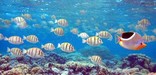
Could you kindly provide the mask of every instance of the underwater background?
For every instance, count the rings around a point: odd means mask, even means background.
[[[10,72],[16,65],[14,64],[18,64],[21,66],[25,65],[29,66],[28,71],[24,72],[22,70],[21,74],[17,73],[17,75],[26,75],[27,72],[31,75],[35,74],[48,75],[107,75],[132,75],[136,74],[123,70],[126,69],[131,70],[131,68],[140,68],[135,71],[141,75],[154,75],[154,73],[150,74],[148,73],[152,72],[156,72],[156,64],[155,64],[156,58],[156,14],[155,16],[156,10],[156,0],[0,0],[0,32],[4,37],[19,36],[22,38],[24,37],[22,36],[35,35],[38,37],[39,41],[38,43],[31,43],[24,40],[24,43],[19,45],[12,44],[5,40],[0,40],[0,52],[2,55],[1,59],[6,59],[2,57],[9,56],[9,60],[4,63],[0,62],[0,75],[15,75]],[[126,32],[132,31],[138,33],[142,36],[147,35],[151,36],[155,36],[155,39],[153,39],[149,42],[145,42],[147,46],[140,50],[129,50],[120,46],[115,40],[117,38],[114,36],[118,35],[118,29],[122,29]],[[43,58],[31,59],[28,55],[24,55],[21,61],[17,61],[13,55],[9,52],[7,52],[7,47],[11,48],[16,47],[22,49],[20,50],[36,47],[40,48],[46,56]],[[107,39],[102,39],[103,43],[99,46],[91,46],[85,43],[82,43],[82,38],[78,37],[79,33],[84,32],[91,36],[95,36],[96,33],[103,30],[110,32],[113,37],[111,41]],[[84,64],[79,61],[84,61],[88,63],[89,62],[95,66],[93,69],[99,70],[91,73],[90,74],[91,68],[89,68],[89,73],[84,73],[81,71],[77,71],[73,70],[70,74],[70,72],[66,73],[64,69],[60,71],[60,66],[56,66],[57,63],[52,62],[59,61],[59,64],[64,64],[67,62],[71,62],[78,64],[77,61],[80,62],[79,65]],[[112,71],[107,70],[107,72],[102,69],[103,74],[100,70],[97,69],[96,65],[90,61],[88,57],[93,55],[98,55],[102,58],[102,62],[110,69],[121,72],[128,72],[124,74],[116,73],[112,73]],[[45,72],[46,70],[44,68],[44,72],[41,72],[35,73],[31,71],[34,66],[34,62],[36,62],[35,65],[45,68],[43,65],[49,63],[50,63],[58,69],[59,69],[59,72],[52,69],[53,72]],[[69,53],[62,51],[58,47],[57,49],[58,43],[68,42],[74,46],[75,51]],[[23,17],[27,24],[27,28],[20,28],[13,19],[16,17]],[[48,42],[53,43],[56,49],[52,51],[47,51],[41,48],[41,45],[48,43]],[[64,36],[58,36],[52,32],[51,33],[51,28],[56,28],[61,27],[64,29]],[[140,27],[136,27],[141,19],[147,19],[151,24],[143,28]],[[68,26],[64,27],[59,25],[55,21],[61,19],[66,19],[68,22]],[[142,62],[141,68],[135,66],[140,64],[140,62],[136,63],[142,58],[143,61],[149,59],[148,66],[142,66],[147,63],[147,62]],[[78,28],[78,34],[74,34],[70,31],[74,28]],[[5,66],[6,67],[1,68],[3,64],[10,64],[10,62],[13,63],[9,68]],[[131,58],[131,56],[138,57],[132,61],[128,61],[128,58]],[[146,69],[147,73],[142,74],[143,73],[142,69]],[[28,13],[31,17],[23,15]],[[133,63],[125,64],[125,61]],[[51,57],[56,60],[47,59]],[[116,70],[118,66],[121,70]],[[150,63],[155,65],[153,66],[149,65]],[[32,60],[31,64],[28,60]],[[67,68],[71,69],[71,67],[65,67]],[[9,72],[9,74],[5,72]],[[97,73],[100,72],[101,74]]]

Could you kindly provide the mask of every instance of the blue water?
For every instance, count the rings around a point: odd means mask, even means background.
[[[56,47],[58,43],[66,42],[70,42],[75,48],[77,52],[86,46],[89,46],[86,44],[82,44],[82,40],[78,37],[70,32],[71,27],[72,28],[79,28],[80,33],[81,32],[85,32],[92,36],[97,32],[99,31],[95,30],[95,26],[98,26],[100,30],[107,30],[111,28],[123,28],[119,26],[120,24],[124,25],[124,30],[129,31],[135,31],[134,29],[130,29],[126,26],[132,24],[136,25],[138,21],[144,18],[148,18],[151,23],[151,24],[148,28],[149,31],[145,33],[147,34],[154,35],[156,36],[152,31],[156,26],[156,14],[155,16],[156,10],[156,1],[152,0],[145,0],[147,1],[139,0],[8,0],[1,0],[0,3],[0,18],[5,19],[11,20],[11,18],[14,18],[21,15],[22,14],[28,13],[32,15],[32,18],[36,20],[36,22],[30,21],[31,20],[26,20],[26,21],[29,26],[28,28],[24,29],[17,28],[15,23],[11,21],[11,26],[8,28],[1,28],[0,31],[4,36],[9,37],[15,35],[21,36],[21,37],[33,34],[39,37],[39,43],[35,44],[29,43],[26,41],[24,41],[24,44],[19,45],[15,45],[11,44],[4,40],[0,41],[0,53],[4,54],[8,54],[7,51],[7,47],[18,47],[22,49],[27,49],[31,47],[41,47],[41,44],[45,44],[45,43],[49,42],[53,43]],[[110,41],[103,39],[103,42],[102,46],[106,46],[110,51],[113,55],[118,55],[122,57],[124,57],[128,55],[129,54],[136,53],[140,53],[145,54],[155,60],[156,56],[155,54],[156,52],[156,42],[153,42],[147,43],[147,47],[141,50],[137,51],[129,50],[125,49],[118,44],[115,43],[114,38],[112,39],[114,40]],[[63,18],[67,19],[69,23],[69,27],[64,27],[65,31],[65,35],[61,37],[57,36],[53,33],[50,32],[50,28],[53,27],[57,27],[57,24],[51,25],[45,25],[41,24],[43,22],[41,21],[50,21],[51,19],[51,15],[55,15],[58,19]],[[76,25],[76,20],[86,20],[86,22],[82,23],[79,24],[81,25]],[[31,25],[40,23],[42,27],[40,28],[36,28]],[[42,19],[39,17],[43,14],[47,14],[46,19]],[[80,11],[82,10],[86,10],[85,14],[81,14]],[[107,23],[107,27],[103,25],[104,22]],[[140,31],[136,31],[142,35],[144,34]],[[0,27],[4,25],[4,23],[0,23]],[[92,17],[95,20],[91,20]],[[115,36],[115,33],[111,35]],[[145,3],[140,3],[142,1]],[[46,26],[46,28],[43,27]]]

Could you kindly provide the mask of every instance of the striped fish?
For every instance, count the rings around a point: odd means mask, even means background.
[[[32,48],[30,48],[27,50],[24,49],[23,52],[23,54],[27,54],[29,56],[33,58],[40,58],[44,57],[44,53],[43,52],[40,48],[34,47]]]
[[[156,28],[151,31],[155,34],[156,34]]]
[[[94,63],[98,64],[102,64],[102,60],[100,56],[95,55],[88,58]]]
[[[24,19],[32,20],[32,18],[31,14],[25,13],[27,14],[22,14],[22,17],[26,18]]]
[[[153,35],[150,36],[150,35],[143,34],[145,35],[143,36],[142,37],[145,43],[146,42],[151,42],[156,41],[156,37]]]
[[[55,49],[55,47],[52,43],[48,43],[44,45],[41,45],[41,48],[45,48],[43,49],[50,51]]]
[[[125,32],[124,29],[120,28],[115,31],[115,32],[120,35]]]
[[[19,57],[23,56],[21,49],[17,48],[10,48],[12,49],[8,48],[7,47],[7,52],[9,52],[13,55],[17,57]]]
[[[18,36],[12,36],[8,38],[6,37],[3,39],[5,40],[12,44],[18,44],[16,45],[20,44],[23,44],[24,43],[22,38]]]
[[[91,46],[98,46],[102,44],[103,44],[103,42],[100,38],[96,36],[91,36],[93,37],[89,37],[87,40],[83,39],[82,43],[86,43],[90,45]]]
[[[22,29],[26,28],[27,27],[28,27],[26,22],[20,22],[22,23],[18,23],[17,26]]]
[[[35,43],[39,42],[38,37],[35,35],[30,35],[28,36],[23,36],[23,40],[26,40],[31,43]]]
[[[89,35],[87,33],[83,32],[79,34],[78,33],[78,37],[82,37],[80,38],[85,39],[89,37]]]
[[[63,42],[65,43],[58,44],[58,48],[61,48],[62,51],[67,52],[73,52],[74,51],[74,47],[69,43],[67,42]]]
[[[57,24],[64,27],[69,25],[68,24],[68,23],[66,19],[59,19],[58,21],[57,19]]]
[[[16,17],[13,19],[11,20],[14,21],[20,29],[21,27],[22,29],[27,27],[27,24],[24,18],[22,17]]]
[[[151,25],[150,21],[147,19],[143,19],[139,21],[138,20],[138,24],[143,26],[144,27]]]
[[[18,23],[25,22],[24,18],[22,17],[16,17],[12,19],[15,23]]]
[[[74,34],[78,34],[79,32],[77,28],[74,28],[69,31]]]
[[[111,34],[107,31],[101,31],[98,33],[96,33],[96,37],[97,36],[101,38],[108,38],[108,40],[112,40],[113,38]]]
[[[55,35],[62,36],[64,35],[64,31],[63,28],[57,27],[59,28],[52,29],[54,28],[51,28],[51,32],[54,32]]]
[[[3,34],[0,33],[0,40],[3,40],[4,38]]]

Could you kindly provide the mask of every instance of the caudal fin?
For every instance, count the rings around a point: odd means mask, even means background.
[[[82,39],[82,43],[86,43],[86,40],[84,39]]]
[[[59,42],[57,48],[60,48],[61,46],[61,44]]]
[[[112,41],[113,37],[111,34],[108,40]]]
[[[23,40],[26,40],[26,36],[23,36]]]
[[[97,32],[95,36],[98,36],[99,34]]]
[[[25,49],[23,49],[23,54],[26,54],[27,52],[27,50]]]
[[[59,22],[57,21],[59,20],[55,19],[55,23]]]
[[[50,32],[54,32],[55,29],[53,28],[52,27]]]
[[[44,45],[41,45],[41,48],[44,48]]]
[[[91,60],[91,56],[89,56],[88,59]]]
[[[7,52],[10,52],[11,49],[8,47],[7,48]]]
[[[3,38],[5,39],[3,40],[8,41],[8,38],[6,37]]]
[[[78,37],[80,37],[80,34],[77,34]]]

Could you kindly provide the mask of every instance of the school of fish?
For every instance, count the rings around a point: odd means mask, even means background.
[[[154,35],[150,35],[144,34],[142,37],[139,33],[132,31],[126,31],[122,28],[115,29],[111,28],[108,30],[101,30],[97,27],[94,28],[97,30],[98,30],[95,35],[90,35],[86,32],[79,31],[79,29],[75,27],[74,27],[69,30],[68,31],[80,38],[82,39],[82,43],[85,43],[91,46],[100,46],[101,44],[105,44],[104,40],[106,39],[112,42],[113,38],[114,38],[115,38],[115,42],[119,44],[122,47],[126,49],[133,50],[140,50],[146,47],[147,46],[145,43],[156,41],[156,37]],[[72,43],[66,42],[58,43],[58,45],[56,48],[53,43],[49,42],[46,43],[41,45],[41,48],[35,47],[30,48],[26,49],[14,48],[7,48],[7,51],[13,55],[13,56],[18,57],[26,55],[33,58],[43,58],[45,55],[43,51],[44,50],[48,51],[52,51],[58,48],[64,52],[70,53],[71,52],[75,52],[76,50]],[[25,43],[25,41],[26,41],[31,44],[36,44],[40,42],[40,38],[38,38],[38,36],[33,34],[29,35],[23,35],[23,39],[21,36],[16,35],[8,36],[4,36],[1,32],[0,35],[0,40],[4,40],[14,45],[20,45]],[[51,18],[52,20],[47,22],[45,21],[40,22],[45,25],[48,24],[52,25],[55,24],[59,25],[56,27],[50,27],[52,28],[48,31],[53,33],[57,36],[60,37],[65,35],[65,28],[69,26],[69,24],[68,20],[63,18],[57,20],[55,15],[52,15]],[[27,14],[22,14],[22,15],[11,19],[11,21],[4,19],[5,20],[1,19],[0,20],[5,23],[4,24],[8,25],[12,22],[16,24],[14,27],[22,29],[28,28],[30,26],[27,24],[27,20],[35,21],[37,21],[32,18],[31,14],[25,13]],[[143,19],[139,21],[138,21],[137,25],[133,26],[130,25],[127,27],[132,28],[136,28],[134,29],[139,30],[143,31],[147,29],[147,27],[151,25],[150,21],[147,19]],[[102,64],[102,60],[100,56],[96,55],[94,55],[89,57],[89,59],[94,63],[98,64]],[[33,24],[32,26],[38,28],[40,28],[43,27],[39,24]],[[82,22],[87,22],[84,20],[77,20],[76,23],[78,25]],[[43,14],[42,16],[41,14],[41,19],[46,19],[47,14]],[[156,34],[156,29],[153,29],[152,32]],[[82,9],[81,14],[85,14],[85,11],[83,10]],[[107,26],[107,23],[104,23],[104,26]],[[116,36],[114,37],[113,36],[114,32]],[[69,39],[73,39],[75,38],[71,38]],[[94,20],[94,18],[91,19]],[[85,28],[84,28],[84,29],[88,30]],[[46,29],[46,26],[45,27]]]

